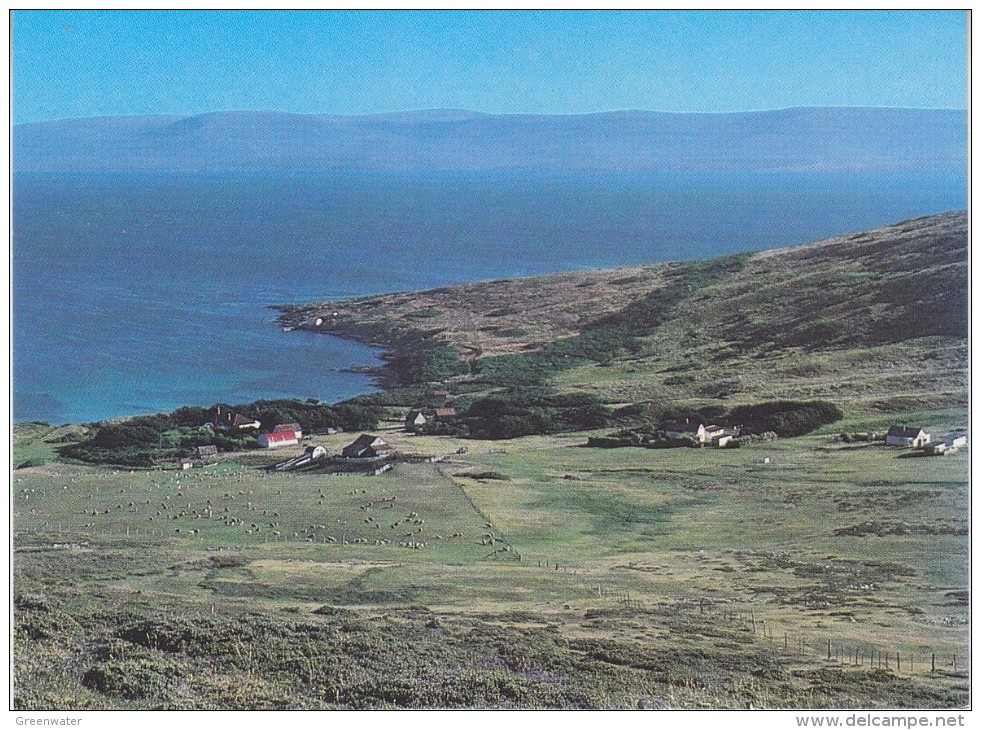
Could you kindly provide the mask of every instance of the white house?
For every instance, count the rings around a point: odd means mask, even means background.
[[[429,420],[423,412],[419,410],[413,410],[408,413],[405,420],[405,430],[409,431],[413,431],[426,425]]]
[[[893,425],[888,431],[886,435],[886,445],[890,445],[899,446],[907,448],[919,448],[924,446],[931,441],[931,436],[921,428]]]

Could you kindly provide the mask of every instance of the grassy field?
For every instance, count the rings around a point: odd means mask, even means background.
[[[270,474],[260,468],[277,457],[260,453],[227,457],[217,467],[187,471],[127,471],[54,462],[18,469],[13,476],[16,611],[15,702],[19,707],[632,707],[647,697],[675,706],[847,707],[962,706],[968,702],[968,453],[919,459],[880,445],[842,445],[828,433],[729,450],[585,449],[586,433],[486,443],[388,432],[384,435],[405,453],[452,453],[465,444],[469,452],[436,464],[401,464],[385,475]],[[938,433],[966,423],[964,411],[918,413]],[[47,432],[36,427],[17,433],[16,453],[41,453]],[[333,452],[351,439],[340,434],[317,439]],[[853,416],[848,428],[877,428],[878,422]]]
[[[116,469],[65,463],[58,445],[82,438],[80,428],[20,423],[14,430],[14,704],[22,709],[127,708],[601,707],[833,708],[962,707],[969,703],[969,451],[929,459],[878,443],[841,441],[838,433],[884,431],[894,423],[918,424],[936,435],[967,426],[967,218],[952,212],[806,246],[721,259],[503,281],[284,308],[283,325],[351,336],[389,348],[403,386],[363,398],[394,418],[413,406],[451,404],[463,413],[476,398],[520,382],[605,409],[600,419],[519,431],[544,433],[600,423],[615,412],[618,425],[652,426],[664,409],[725,409],[779,399],[831,401],[845,417],[804,437],[753,442],[736,449],[587,449],[586,438],[616,429],[495,441],[407,435],[392,421],[381,431],[403,454],[452,455],[445,462],[400,464],[385,474],[269,473],[265,467],[300,450],[222,454],[218,465],[186,471]],[[352,436],[316,437],[331,452],[339,452]]]

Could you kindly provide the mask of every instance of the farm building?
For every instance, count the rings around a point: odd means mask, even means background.
[[[291,431],[279,431],[266,434],[258,434],[258,443],[261,448],[273,449],[298,444],[298,439],[295,432]]]
[[[945,434],[939,441],[931,441],[927,443],[922,447],[925,452],[932,455],[944,455],[950,453],[956,453],[959,448],[966,446],[967,438],[965,434],[954,432]]]
[[[444,421],[453,418],[457,415],[456,409],[452,407],[448,407],[444,408],[437,408],[435,411],[435,421]]]
[[[277,424],[273,429],[273,433],[290,432],[295,434],[297,440],[301,439],[303,435],[301,427],[298,423],[287,423],[285,424]]]
[[[405,430],[409,431],[413,431],[426,425],[430,421],[423,412],[419,410],[413,410],[408,413],[405,420]]]
[[[688,438],[700,443],[705,443],[706,439],[706,429],[704,425],[700,423],[696,425],[687,421],[683,422],[665,422],[661,427],[666,437],[670,439],[677,439]]]
[[[193,467],[193,460],[189,458],[185,457],[178,460],[178,468],[181,470],[187,470]]]
[[[888,430],[886,437],[886,445],[890,445],[899,446],[907,448],[919,448],[924,446],[931,441],[931,436],[921,428],[895,425]]]
[[[948,448],[959,448],[967,445],[967,437],[964,433],[952,432],[944,435],[942,441],[947,444]]]
[[[218,448],[214,445],[204,445],[196,447],[194,454],[196,458],[202,459],[211,458],[216,458],[218,454]]]
[[[380,458],[390,456],[395,453],[395,449],[385,441],[379,437],[367,434],[363,434],[341,451],[344,458]]]
[[[234,414],[230,420],[230,424],[229,425],[231,430],[246,430],[251,429],[258,430],[262,424],[259,421],[239,414]]]
[[[435,398],[448,398],[450,395],[449,391],[445,390],[433,390],[431,395]]]

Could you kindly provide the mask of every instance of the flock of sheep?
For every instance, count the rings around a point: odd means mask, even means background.
[[[429,531],[418,511],[411,509],[395,520],[381,518],[377,510],[394,510],[399,498],[395,495],[367,499],[357,507],[363,514],[360,529],[351,528],[343,517],[309,524],[302,527],[295,526],[295,518],[326,511],[325,505],[331,501],[325,485],[319,485],[314,504],[303,505],[310,493],[298,479],[310,480],[310,476],[284,473],[230,472],[225,471],[160,473],[108,471],[83,475],[50,475],[51,480],[63,482],[55,487],[62,505],[77,502],[86,521],[81,523],[68,517],[57,525],[59,529],[114,533],[121,528],[155,535],[189,535],[201,539],[216,527],[233,529],[246,536],[260,536],[265,541],[300,541],[325,544],[391,546],[417,550],[426,548],[436,541],[464,538],[461,530],[447,535]],[[46,486],[24,486],[15,493],[32,517],[37,517],[40,501],[54,496]],[[292,481],[285,489],[263,490],[256,496],[256,480]],[[364,536],[364,530],[382,531],[384,522],[392,531],[405,530],[397,536]],[[43,531],[50,529],[50,520],[37,525],[15,524],[20,530]],[[494,543],[493,534],[487,532],[478,544]],[[348,491],[348,496],[367,495],[367,488]],[[37,484],[38,475],[30,475],[28,483]]]

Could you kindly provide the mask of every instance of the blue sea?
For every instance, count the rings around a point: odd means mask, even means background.
[[[345,369],[377,362],[377,350],[337,338],[281,330],[269,306],[432,287],[468,281],[704,257],[804,243],[922,215],[967,207],[964,175],[773,173],[758,175],[655,174],[571,176],[412,174],[55,175],[16,173],[13,194],[13,408],[16,421],[81,422],[170,410],[183,404],[240,403],[262,398],[295,397],[334,401],[373,390],[371,378]]]

